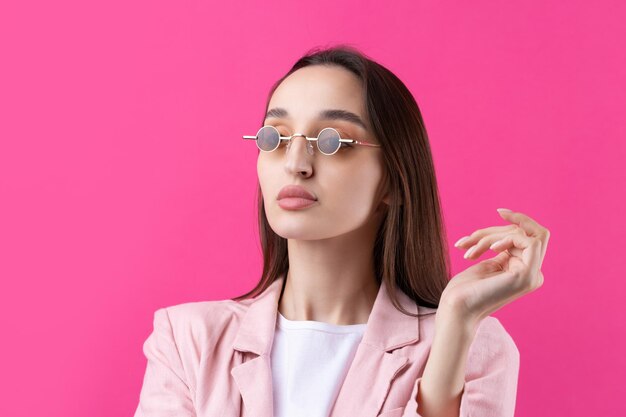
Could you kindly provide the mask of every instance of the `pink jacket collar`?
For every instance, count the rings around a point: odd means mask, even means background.
[[[392,380],[405,366],[409,365],[409,358],[401,354],[394,353],[394,349],[417,342],[419,338],[419,319],[405,315],[396,309],[391,302],[386,285],[382,282],[369,317],[364,335],[339,393],[330,417],[341,417],[356,415],[361,417],[376,416],[385,399]],[[272,380],[270,359],[278,308],[278,300],[284,280],[284,276],[273,282],[265,291],[252,300],[235,338],[234,349],[241,352],[251,352],[258,355],[239,364],[231,369],[231,374],[240,390],[245,407],[250,414],[260,417],[271,417],[273,413]],[[416,314],[418,310],[418,305],[399,289],[395,289],[399,301],[406,311]]]
[[[419,320],[404,314],[394,307],[388,295],[388,290],[383,280],[380,287],[367,323],[362,342],[384,351],[388,351],[419,341]],[[279,277],[265,291],[254,298],[240,327],[234,343],[234,348],[241,351],[253,352],[259,355],[270,355],[274,334],[278,308],[278,300],[284,281],[284,277]],[[417,304],[398,288],[396,288],[396,295],[403,308],[413,314],[418,312]]]

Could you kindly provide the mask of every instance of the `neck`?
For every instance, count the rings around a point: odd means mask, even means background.
[[[362,230],[351,236],[345,235],[323,240],[288,240],[289,266],[284,289],[278,308],[281,314],[289,320],[311,320],[340,325],[363,324],[367,322],[379,289],[374,272],[373,255],[373,236],[362,236],[367,232]]]

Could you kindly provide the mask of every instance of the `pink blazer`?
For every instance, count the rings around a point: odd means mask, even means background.
[[[256,298],[241,301],[223,300],[186,303],[159,309],[154,313],[153,331],[142,345],[147,364],[135,417],[195,416],[200,417],[273,417],[272,382],[270,358],[277,314],[278,300],[285,277],[281,277]],[[383,281],[371,311],[364,334],[329,417],[420,417],[416,396],[432,342],[436,309],[419,306],[398,288],[398,299],[407,311],[427,314],[418,318],[406,316],[393,306]],[[519,352],[512,338],[496,318],[490,316],[482,320],[470,348],[460,409],[460,417],[509,417],[514,415],[519,365]]]

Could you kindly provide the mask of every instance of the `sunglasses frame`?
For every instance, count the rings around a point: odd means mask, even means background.
[[[370,142],[346,138],[342,138],[338,131],[335,129],[330,127],[324,128],[319,132],[317,137],[308,137],[300,133],[295,133],[290,136],[281,136],[276,127],[269,125],[265,125],[260,128],[255,136],[244,135],[242,139],[255,140],[258,149],[264,152],[272,152],[278,148],[282,140],[286,140],[290,141],[293,137],[298,136],[304,137],[308,141],[317,141],[322,132],[328,129],[333,130],[338,135],[340,144],[334,152],[328,153],[323,152],[319,147],[319,141],[317,144],[317,148],[319,152],[325,155],[333,155],[341,149],[341,143],[346,143],[374,147],[381,147],[381,145],[375,144]],[[260,131],[267,127],[273,128],[279,134],[279,140],[276,146],[272,149],[267,151],[260,148],[257,139]]]

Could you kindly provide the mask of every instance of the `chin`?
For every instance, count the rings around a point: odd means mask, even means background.
[[[270,225],[275,233],[285,239],[302,240],[314,240],[319,239],[318,235],[319,233],[315,229],[315,225],[306,225],[308,226],[291,224],[292,225],[280,224],[275,227],[270,221]]]

